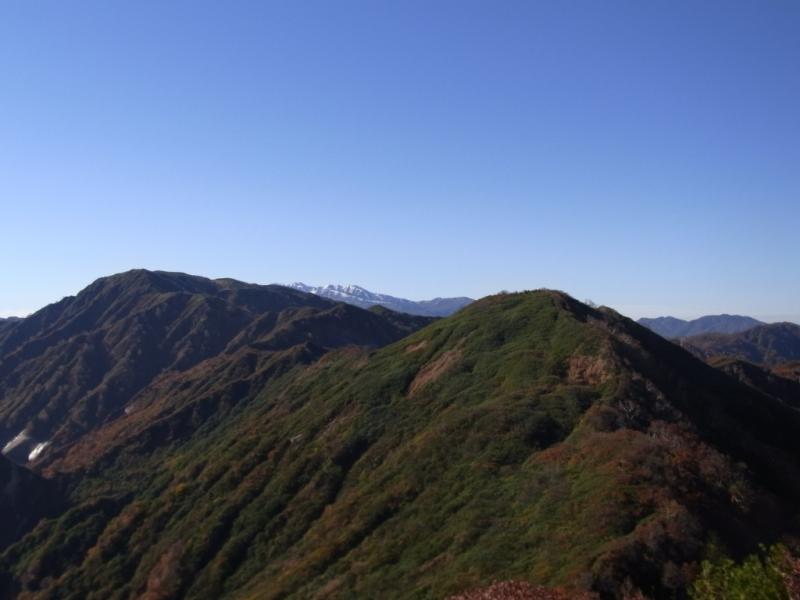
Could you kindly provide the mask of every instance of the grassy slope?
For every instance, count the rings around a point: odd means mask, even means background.
[[[604,315],[552,292],[491,297],[370,355],[342,351],[269,382],[255,401],[238,405],[223,424],[149,456],[120,453],[105,473],[117,482],[112,498],[99,474],[85,479],[72,491],[79,507],[42,527],[5,554],[4,562],[35,596],[60,598],[277,597],[439,597],[498,579],[525,579],[547,584],[589,584],[614,595],[627,577],[661,595],[683,587],[709,539],[744,548],[781,529],[784,503],[773,493],[798,474],[791,453],[773,449],[768,443],[792,443],[778,430],[778,442],[764,442],[765,431],[742,440],[736,419],[757,409],[763,422],[797,426],[779,406],[753,407],[764,400],[725,379],[694,389],[712,370],[655,336],[615,316]],[[779,465],[754,476],[741,461]],[[759,518],[766,506],[776,522]],[[651,377],[661,358],[665,373]]]

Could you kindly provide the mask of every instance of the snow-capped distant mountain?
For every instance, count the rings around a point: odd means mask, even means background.
[[[471,298],[464,297],[448,298],[436,298],[432,300],[416,301],[373,292],[356,285],[340,285],[312,286],[297,282],[288,286],[295,289],[364,308],[380,305],[395,311],[424,316],[442,317],[450,315],[473,301]]]

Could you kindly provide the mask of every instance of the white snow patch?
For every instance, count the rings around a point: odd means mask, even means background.
[[[45,449],[49,445],[49,441],[46,442],[38,443],[30,453],[28,457],[28,461],[32,461],[36,459]]]
[[[330,284],[323,286],[311,286],[300,282],[296,282],[290,286],[301,291],[338,300],[345,300],[352,299],[367,303],[376,304],[386,301],[401,300],[388,295],[371,292],[360,286],[353,284],[344,285]]]
[[[21,444],[24,443],[30,439],[30,436],[23,430],[7,443],[5,445],[2,450],[2,454],[6,454],[10,452],[15,448]]]

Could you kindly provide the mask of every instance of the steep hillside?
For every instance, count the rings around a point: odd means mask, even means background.
[[[800,326],[792,323],[776,323],[760,326],[735,334],[709,334],[681,339],[680,345],[704,359],[715,357],[726,357],[742,359],[751,362],[773,366],[790,361],[800,360]]]
[[[294,283],[290,287],[302,291],[364,308],[369,308],[375,306],[383,306],[394,311],[416,315],[434,317],[447,317],[475,300],[465,297],[443,298],[436,298],[432,300],[414,301],[385,294],[372,292],[356,285],[341,285],[311,286],[301,283]]]
[[[279,286],[257,286],[230,280],[213,280],[181,274],[139,270],[100,279],[77,295],[47,307],[24,320],[0,330],[0,445],[5,455],[19,463],[36,460],[67,447],[95,428],[124,416],[152,386],[193,369],[207,361],[255,344],[276,353],[305,343],[309,349],[304,360],[315,360],[328,349],[353,344],[375,347],[389,343],[428,322],[415,317],[372,313]]]
[[[72,509],[36,529],[0,556],[0,570],[12,574],[5,590],[35,598],[258,598],[441,598],[502,580],[594,589],[606,597],[621,597],[623,589],[637,587],[656,598],[680,598],[707,553],[748,553],[759,543],[793,535],[800,488],[800,418],[795,410],[707,365],[671,343],[611,311],[593,309],[553,291],[488,297],[395,343],[375,351],[345,349],[326,353],[319,361],[284,360],[288,353],[315,352],[311,343],[276,352],[269,343],[243,345],[207,363],[163,379],[125,416],[87,434],[78,445],[44,459],[48,474],[64,476]]]
[[[20,319],[12,318],[0,318],[0,337],[2,337],[4,331],[10,328],[20,321]]]
[[[63,503],[62,491],[55,482],[46,480],[25,469],[14,464],[0,456],[0,551],[30,530],[44,517],[55,515],[67,506]],[[3,575],[0,571],[0,582]]]
[[[772,369],[775,373],[783,377],[800,383],[800,361],[788,361],[790,362],[780,363],[774,366]]]
[[[667,338],[676,338],[713,333],[737,333],[759,325],[764,325],[761,321],[745,316],[722,314],[705,316],[692,320],[684,320],[671,317],[645,318],[638,319],[638,323]]]
[[[775,369],[771,370],[739,359],[723,357],[711,359],[710,364],[737,379],[743,383],[795,408],[800,408],[800,379],[790,372],[786,374],[787,365],[783,365],[783,369]]]

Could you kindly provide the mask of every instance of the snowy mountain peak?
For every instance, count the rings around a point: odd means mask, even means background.
[[[364,308],[380,305],[395,311],[424,316],[448,316],[464,306],[472,302],[472,299],[464,297],[454,298],[437,298],[433,300],[421,301],[414,301],[385,294],[372,292],[356,284],[330,284],[323,286],[313,286],[300,282],[296,282],[288,286],[303,292],[310,293],[331,299],[335,301],[348,303]]]

